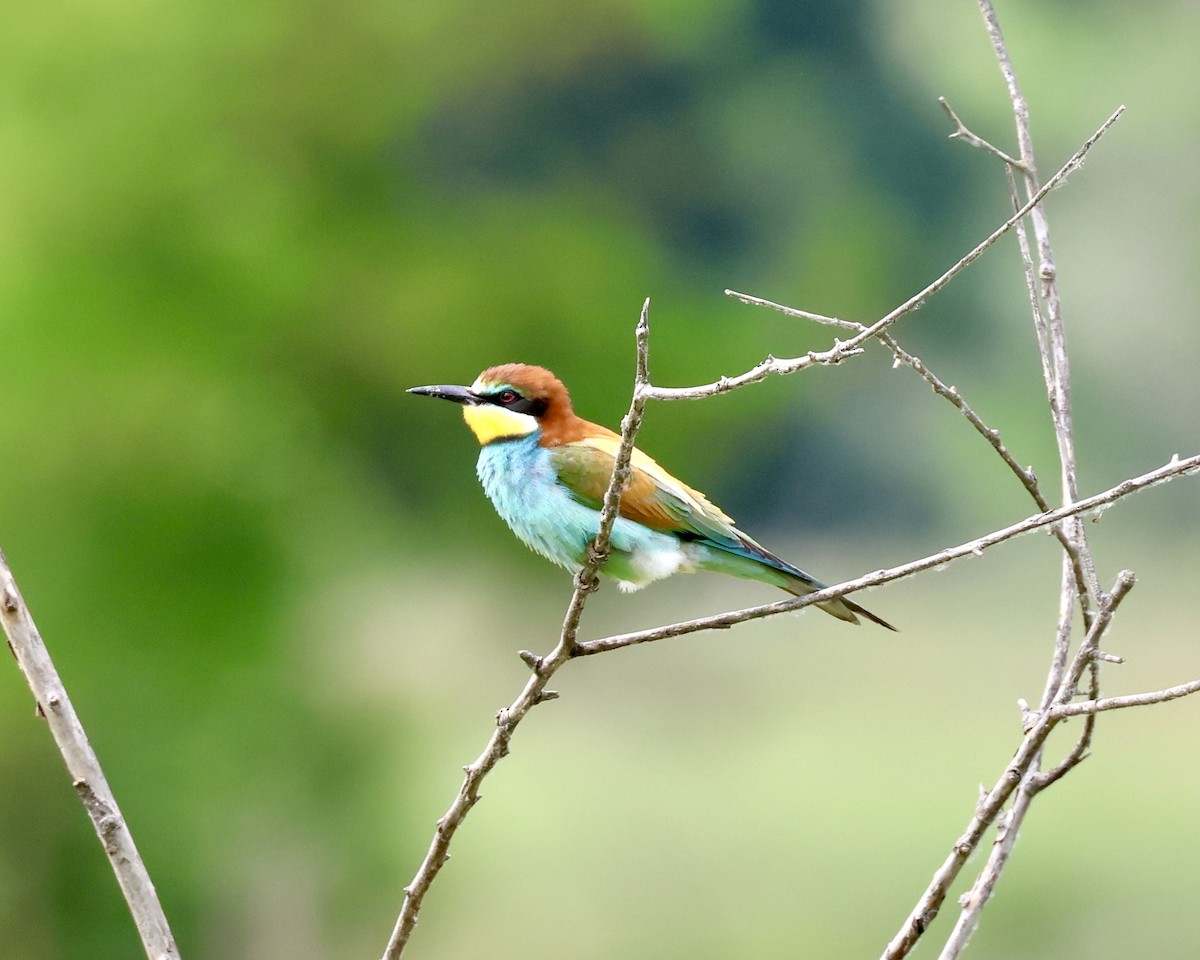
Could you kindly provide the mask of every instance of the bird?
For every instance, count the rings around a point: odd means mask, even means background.
[[[544,367],[511,362],[485,369],[470,386],[438,385],[412,387],[406,392],[446,400],[461,405],[464,418],[481,446],[476,475],[499,515],[526,546],[561,567],[578,572],[598,531],[602,504],[621,440],[618,433],[576,415],[566,386]],[[767,583],[800,597],[827,585],[772,553],[735,526],[733,520],[703,494],[680,481],[635,446],[632,452],[631,473],[610,538],[610,551],[599,572],[615,579],[620,590],[633,591],[677,573],[713,571]],[[857,624],[860,616],[893,631],[896,627],[844,596],[817,605],[839,620]]]

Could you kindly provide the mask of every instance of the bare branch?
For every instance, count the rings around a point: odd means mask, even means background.
[[[835,341],[834,346],[826,351],[811,351],[801,357],[786,359],[769,356],[757,365],[744,373],[734,377],[722,377],[713,383],[689,388],[649,387],[646,393],[648,397],[659,400],[676,400],[701,399],[726,393],[763,380],[772,374],[789,375],[813,365],[835,365],[846,359],[865,352],[852,344]]]
[[[975,429],[993,448],[1029,493],[1036,504],[1044,511],[1052,508],[1043,494],[1032,467],[1022,467],[1004,444],[999,430],[988,426],[979,415],[966,401],[956,387],[947,385],[930,370],[920,358],[908,353],[888,331],[881,331],[876,337],[894,354],[895,364],[908,366],[930,384],[935,393],[952,403]],[[861,331],[867,329],[863,324],[799,310],[767,300],[727,289],[724,293],[751,305],[768,307],[788,315],[824,324]],[[1084,612],[1085,626],[1090,623],[1090,598],[1084,562],[1075,543],[1070,540],[1062,529],[1055,527],[1053,533],[1060,541],[1071,560],[1072,571],[1077,584],[1078,600]],[[1025,246],[1023,225],[1018,222],[1016,229],[1024,251]]]
[[[1032,468],[1023,467],[1006,447],[998,430],[987,425],[982,418],[966,401],[956,387],[948,385],[933,373],[922,360],[906,351],[887,330],[879,332],[876,336],[895,356],[894,366],[904,365],[913,370],[931,386],[935,393],[954,405],[973,427],[993,448],[1026,489],[1039,507],[1046,512],[1052,508],[1043,495]],[[862,332],[867,329],[863,324],[799,310],[757,297],[727,289],[726,294],[750,305],[767,307],[790,316]]]
[[[1089,627],[1093,616],[1091,597],[1101,597],[1101,590],[1090,550],[1081,527],[1064,525],[1059,536],[1065,552],[1060,595],[1060,612],[1052,659],[1044,687],[1041,703],[1044,709],[1060,682],[1069,656],[1072,630],[1072,605],[1068,580],[1074,583],[1074,598],[1078,601],[1085,627]],[[1053,411],[1056,407],[1056,372],[1053,358],[1052,335],[1041,304],[1033,260],[1024,225],[1017,224],[1016,231],[1033,322],[1039,345],[1039,351],[1048,397]],[[1059,766],[1055,780],[1081,759],[1093,733],[1093,726],[1089,723],[1076,750]],[[1020,205],[1020,197],[1012,169],[1006,171],[1014,209]],[[1060,464],[1062,460],[1061,428],[1071,429],[1070,418],[1064,423],[1052,414],[1052,420],[1060,446]],[[1098,683],[1098,672],[1093,670],[1094,681]]]
[[[1063,502],[1068,503],[1078,497],[1077,468],[1073,437],[1069,366],[1061,304],[1057,284],[1057,273],[1047,218],[1042,209],[1032,209],[1030,218],[1036,242],[1040,288],[1029,278],[1033,315],[1041,346],[1048,395],[1060,458]],[[1021,161],[1020,172],[1026,197],[1039,190],[1028,106],[1024,97],[991,0],[977,0],[1011,101]],[[1064,524],[1064,532],[1076,549],[1078,561],[1095,590],[1097,582],[1083,527],[1075,520]],[[1071,613],[1064,595],[1055,665],[1061,665],[1069,638]],[[1047,695],[1053,686],[1052,676],[1046,687]],[[1023,250],[1029,272],[1028,250]]]
[[[1053,654],[1038,713],[1032,713],[1022,704],[1028,728],[1022,751],[1041,733],[1042,742],[1059,719],[1053,711],[1074,698],[1084,669],[1089,673],[1089,697],[1095,702],[1099,691],[1100,638],[1121,598],[1133,586],[1133,574],[1122,572],[1111,595],[1102,593],[1082,522],[1077,514],[1063,520],[1059,538],[1064,548],[1058,624]],[[1055,266],[1045,211],[1039,207],[1029,211],[1037,246],[1037,274],[1022,223],[1016,227],[1059,455],[1064,507],[1079,499],[1072,421],[1069,368]],[[1018,787],[1013,806],[999,828],[991,854],[968,895],[962,901],[963,909],[940,955],[941,960],[956,960],[971,936],[1007,862],[1019,829],[1034,797],[1086,758],[1095,728],[1095,713],[1089,713],[1079,737],[1067,756],[1048,772],[1040,772],[1041,745],[1037,745],[1022,768],[1011,765],[1006,773]],[[1021,206],[1013,171],[1019,171],[1027,199],[1039,190],[1028,111],[991,0],[977,0],[1010,96],[1021,158],[1017,162],[969,131],[945,101],[941,103],[956,125],[954,136],[1005,159],[1014,208]],[[946,891],[936,874],[924,897],[888,949],[884,957],[903,957],[933,918]],[[1075,600],[1080,604],[1087,633],[1068,669]],[[960,842],[942,870],[951,881],[962,863],[956,856],[974,846]],[[1091,597],[1098,599],[1100,612],[1093,614]]]
[[[973,133],[962,121],[944,97],[939,97],[938,101],[957,128],[949,135],[949,139],[958,139],[971,146],[992,154],[1000,159],[1009,166],[1020,169],[1025,169],[1022,161],[1013,158],[986,140]]]
[[[9,645],[37,703],[38,714],[45,718],[78,794],[91,819],[127,903],[149,960],[178,960],[179,953],[154,886],[85,731],[20,592],[5,558],[0,552],[0,615]]]
[[[1043,707],[1061,679],[1070,648],[1072,606],[1067,587],[1068,576],[1074,585],[1074,597],[1079,603],[1085,628],[1089,627],[1093,616],[1091,598],[1100,598],[1101,590],[1093,561],[1080,527],[1069,528],[1064,525],[1058,536],[1065,552],[1059,622],[1052,662],[1044,689],[1042,702]],[[1038,295],[1033,262],[1024,224],[1018,223],[1016,231],[1033,321],[1039,344],[1039,353],[1048,394],[1053,407],[1055,374],[1052,361],[1049,332]],[[1021,204],[1012,170],[1006,170],[1014,209]]]
[[[563,626],[560,645],[568,658],[575,654],[578,627],[586,597],[598,587],[597,573],[609,552],[611,532],[619,512],[620,499],[630,479],[630,467],[635,438],[642,422],[646,400],[645,389],[649,386],[648,367],[648,313],[650,302],[648,297],[644,302],[636,331],[637,356],[634,391],[629,410],[622,421],[621,442],[615,458],[613,472],[603,503],[597,536],[589,548],[586,561],[575,577],[575,589],[568,607]]]
[[[1041,712],[1030,726],[1016,752],[993,788],[982,797],[970,822],[907,919],[882,955],[882,960],[899,960],[907,955],[937,915],[954,880],[1015,789],[1020,785],[1035,763],[1047,738],[1059,720],[1049,710]],[[1118,577],[1111,593],[1105,596],[1091,628],[1055,698],[1055,705],[1069,700],[1101,637],[1109,625],[1117,608],[1134,583],[1133,575],[1124,570]],[[985,878],[977,886],[980,902],[968,901],[967,906],[976,920],[995,882],[995,878]],[[997,874],[1007,860],[1006,850],[994,863]]]
[[[1200,692],[1200,679],[1192,681],[1161,690],[1115,697],[1082,701],[1062,704],[1051,708],[1051,712],[1057,719],[1082,715],[1093,715],[1100,712],[1161,703],[1176,699]]]
[[[1018,211],[939,277],[887,314],[844,343],[838,341],[829,351],[809,353],[801,357],[790,359],[767,358],[749,371],[734,377],[723,377],[713,383],[687,388],[647,387],[646,393],[650,398],[661,400],[700,399],[725,393],[762,380],[772,374],[787,375],[816,364],[834,364],[860,352],[860,345],[922,305],[926,299],[939,291],[977,259],[1027,214],[1038,206],[1047,194],[1080,165],[1086,154],[1123,112],[1123,107],[1106,120],[1084,143],[1047,183],[1036,191]]]
[[[959,871],[1009,801],[1013,804],[999,825],[991,853],[972,889],[941,957],[956,959],[976,926],[1013,849],[1016,835],[1035,795],[1083,760],[1089,750],[1096,712],[1183,696],[1200,690],[1200,682],[1133,697],[1099,700],[1099,643],[1134,578],[1124,571],[1109,594],[1101,590],[1080,517],[1175,476],[1200,471],[1200,455],[1180,459],[1084,500],[1078,494],[1067,357],[1053,255],[1041,200],[1065,178],[1123,112],[1118,108],[1045,185],[1038,185],[1027,113],[990,0],[979,0],[1011,96],[1021,154],[1017,160],[971,132],[944,99],[940,101],[956,127],[951,136],[992,154],[1005,162],[1014,194],[1014,215],[938,278],[870,326],[809,313],[728,291],[746,301],[851,331],[850,339],[788,360],[770,356],[746,372],[695,387],[671,388],[650,385],[647,358],[647,303],[638,326],[638,369],[632,404],[622,426],[622,441],[604,502],[599,532],[577,577],[558,645],[544,658],[520,651],[532,674],[518,700],[497,715],[497,728],[481,756],[470,766],[458,797],[439,823],[428,853],[410,887],[384,960],[397,960],[409,939],[423,897],[446,858],[451,837],[479,796],[479,783],[505,754],[515,727],[532,706],[558,696],[546,683],[570,659],[796,610],[949,563],[1033,530],[1049,528],[1063,545],[1062,593],[1055,651],[1039,711],[1024,710],[1024,736],[1001,778],[982,798],[969,824],[883,957],[903,958],[935,917]],[[862,344],[877,337],[900,363],[913,368],[981,434],[1031,495],[1041,512],[1016,524],[921,559],[788,600],[646,630],[581,642],[577,637],[582,610],[608,551],[608,540],[629,475],[633,441],[647,400],[702,399],[818,364],[831,365],[863,352]],[[889,328],[941,289],[1015,226],[1021,249],[1060,459],[1063,506],[1052,510],[1032,469],[1018,463],[999,436],[960,395],[896,342]],[[1040,768],[1044,744],[1058,722],[1082,713],[1085,727],[1065,759],[1046,774]],[[1073,659],[1069,658],[1075,601],[1083,611],[1086,634]],[[1037,268],[1022,223],[1030,215],[1037,248]],[[1089,676],[1086,704],[1072,704],[1085,671]],[[1021,174],[1025,200],[1021,202],[1013,172]]]
[[[522,650],[520,655],[532,672],[523,690],[513,703],[496,714],[496,728],[480,756],[465,768],[466,775],[456,797],[437,824],[427,853],[410,884],[405,887],[405,899],[382,960],[400,960],[417,922],[423,899],[449,855],[449,848],[456,831],[480,797],[479,789],[484,779],[509,751],[509,743],[518,724],[535,705],[557,698],[558,693],[546,688],[553,675],[579,652],[576,637],[586,599],[597,587],[597,572],[608,554],[611,531],[618,515],[621,495],[629,480],[632,451],[644,411],[648,381],[648,314],[650,299],[645,300],[636,330],[637,358],[635,385],[630,407],[622,423],[621,441],[604,499],[597,535],[574,582],[574,588],[557,646],[542,659]]]
[[[1015,232],[1021,257],[1033,324],[1039,347],[1038,352],[1048,396],[1052,395],[1055,375],[1052,363],[1047,323],[1043,312],[1038,290],[1035,265],[1023,220],[1015,226]],[[1011,204],[1014,210],[1020,207],[1021,201],[1014,172],[1010,169],[1005,171],[1010,190]]]
[[[1026,787],[1032,796],[1059,780],[1085,759],[1089,754],[1095,729],[1095,714],[1088,714],[1085,718],[1083,727],[1075,743],[1065,756],[1049,771],[1032,771],[1027,780]],[[1095,699],[1099,692],[1099,665],[1094,649],[1088,657],[1089,690],[1088,695],[1090,699]]]
[[[1200,470],[1200,453],[1185,459],[1174,458],[1167,464],[1139,477],[1129,479],[1106,491],[1049,512],[1034,515],[1012,525],[978,538],[902,565],[878,571],[799,597],[646,630],[579,642],[576,652],[578,656],[594,655],[605,651],[712,629],[726,628],[744,622],[800,609],[809,605],[822,603],[853,592],[911,576],[924,570],[939,567],[967,556],[976,556],[1002,542],[1060,522],[1066,518],[1098,509],[1133,493],[1170,480],[1177,476]]]
[[[1022,824],[1029,810],[1035,793],[1026,788],[1027,778],[1017,787],[1012,805],[1007,813],[997,818],[996,835],[985,866],[969,892],[960,898],[959,904],[963,908],[952,932],[943,947],[938,960],[955,960],[961,953],[977,926],[983,910],[989,901],[1001,874],[1014,848]]]
[[[767,307],[792,317],[860,332],[866,329],[866,325],[861,323],[801,310],[730,289],[725,289],[724,294],[750,305]]]

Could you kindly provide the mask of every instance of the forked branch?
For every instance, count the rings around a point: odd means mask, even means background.
[[[955,879],[1013,793],[1034,767],[1046,740],[1061,718],[1046,709],[1034,719],[1013,757],[992,789],[982,797],[965,831],[953,847],[908,918],[882,955],[882,960],[898,960],[906,956],[937,915]],[[1054,696],[1052,707],[1068,703],[1074,695],[1075,688],[1119,604],[1135,583],[1131,572],[1123,571],[1118,577],[1111,593],[1106,596],[1084,642]],[[966,898],[960,925],[952,934],[946,946],[965,944],[965,933],[972,929],[1007,859],[1009,850],[1002,848],[980,876],[972,893]],[[1014,831],[1017,823],[1009,822],[1005,830]]]
[[[479,785],[507,750],[517,724],[533,706],[558,695],[546,687],[551,677],[570,659],[704,630],[724,628],[740,622],[783,613],[935,567],[964,556],[977,555],[1003,541],[1046,526],[1057,531],[1069,519],[1180,474],[1200,468],[1200,456],[1179,460],[1092,497],[1056,510],[1047,510],[1002,530],[899,567],[881,571],[798,598],[652,629],[583,642],[576,639],[586,596],[595,588],[596,574],[607,552],[609,535],[618,510],[620,494],[628,478],[632,446],[647,400],[697,399],[728,392],[777,374],[789,374],[819,364],[835,364],[862,352],[862,344],[877,336],[939,388],[1003,454],[1011,467],[1033,491],[1039,506],[1049,506],[1038,490],[1034,476],[1008,455],[999,438],[957,395],[957,391],[941,383],[892,339],[888,328],[952,280],[1015,225],[1079,164],[1091,147],[1119,116],[1119,110],[1098,129],[1047,183],[1032,194],[1009,219],[931,284],[871,325],[854,324],[854,335],[846,341],[836,341],[830,349],[783,361],[770,357],[744,374],[694,388],[653,387],[648,376],[648,300],[639,322],[637,334],[637,374],[630,409],[622,424],[622,440],[605,500],[599,535],[578,575],[557,646],[544,657],[520,651],[532,674],[518,699],[497,714],[497,726],[482,754],[468,768],[458,796],[437,825],[431,845],[413,881],[405,888],[406,898],[383,960],[398,960],[408,942],[425,895],[445,860],[453,835],[479,797]]]
[[[900,579],[971,556],[979,556],[1002,542],[1060,523],[1065,519],[1101,509],[1139,491],[1170,481],[1175,477],[1200,471],[1200,453],[1184,459],[1174,458],[1166,464],[1141,476],[1129,479],[1103,492],[1042,514],[1037,514],[988,534],[895,567],[884,569],[802,596],[650,629],[579,642],[576,656],[588,656],[611,650],[712,629],[724,629],[747,621],[789,612]]]
[[[833,364],[861,352],[862,345],[906,315],[920,307],[929,297],[941,290],[1041,203],[1044,198],[1080,165],[1088,152],[1120,116],[1124,108],[1120,108],[1105,121],[1049,180],[1041,187],[1009,218],[940,276],[894,309],[844,342],[837,342],[829,351],[809,353],[801,357],[786,359],[769,357],[743,374],[731,377],[723,377],[712,383],[686,388],[648,387],[646,393],[654,399],[665,400],[701,399],[725,393],[762,380],[773,374],[787,375],[816,364]]]
[[[405,888],[405,897],[394,929],[383,955],[384,960],[400,960],[414,930],[425,895],[449,857],[449,848],[457,830],[480,797],[480,785],[495,766],[509,751],[509,743],[519,723],[535,705],[557,697],[557,692],[548,689],[548,683],[558,670],[577,654],[577,633],[587,597],[597,588],[597,572],[608,554],[611,531],[618,515],[621,496],[629,479],[632,451],[646,403],[644,388],[648,383],[648,315],[650,300],[644,302],[636,330],[637,357],[634,392],[629,409],[622,423],[621,441],[604,499],[597,536],[588,551],[586,562],[576,575],[559,640],[553,650],[543,658],[521,650],[521,656],[532,672],[518,698],[496,714],[496,727],[482,753],[466,768],[463,783],[448,810],[437,822],[430,846],[412,881]]]

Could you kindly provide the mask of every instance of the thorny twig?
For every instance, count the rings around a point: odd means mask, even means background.
[[[586,599],[596,587],[596,574],[608,554],[610,533],[618,515],[620,499],[628,480],[634,441],[641,422],[646,400],[643,389],[648,382],[648,315],[650,300],[644,301],[636,332],[637,353],[636,382],[630,407],[622,423],[621,441],[604,501],[597,535],[588,552],[588,559],[576,576],[559,641],[549,654],[541,658],[522,650],[521,657],[531,667],[531,675],[517,700],[496,714],[496,728],[479,758],[464,768],[466,776],[449,810],[438,820],[429,849],[412,881],[405,888],[405,898],[383,960],[398,960],[403,954],[415,927],[425,894],[449,857],[449,848],[456,831],[480,797],[479,788],[492,769],[509,752],[509,743],[519,723],[534,706],[558,696],[546,687],[556,672],[578,653],[577,634]]]
[[[1059,453],[1062,503],[1069,504],[1078,498],[1077,464],[1074,443],[1069,360],[1049,224],[1043,209],[1035,209],[1029,214],[1037,249],[1036,282],[1033,259],[1022,225],[1018,225],[1018,234],[1053,426]],[[1042,710],[1060,699],[1066,662],[1070,651],[1075,602],[1079,603],[1086,627],[1094,626],[1088,592],[1103,606],[1107,599],[1101,592],[1085,530],[1077,516],[1063,522],[1064,552],[1062,563],[1058,629],[1041,701]],[[1027,197],[1039,188],[1028,107],[991,0],[977,0],[1012,106],[1021,163],[1008,169],[1009,182],[1018,179]],[[1007,860],[1006,856],[989,858],[976,883],[980,900],[962,912],[940,960],[955,960],[973,931]],[[1026,778],[1029,797],[1060,779],[1088,754],[1095,728],[1095,714],[1089,714],[1073,747],[1055,767],[1044,773],[1039,770],[1041,758],[1037,756]],[[1014,804],[1007,818],[1013,837],[1002,846],[1010,846],[1029,808],[1028,802]],[[1093,700],[1099,693],[1099,663],[1088,656],[1089,694]],[[1081,654],[1095,644],[1095,631],[1090,630],[1080,649]],[[1013,201],[1016,206],[1020,196],[1013,186]],[[1079,679],[1072,680],[1071,695]]]
[[[1012,794],[1032,770],[1047,738],[1059,721],[1051,710],[1043,710],[1033,721],[1013,757],[992,789],[982,797],[970,822],[907,919],[882,955],[883,960],[897,960],[906,956],[937,915],[952,883]],[[1121,601],[1134,584],[1134,576],[1126,570],[1118,576],[1112,591],[1102,599],[1100,608],[1089,632],[1054,697],[1052,707],[1067,702],[1073,697],[1076,685],[1091,660],[1091,656]],[[994,878],[982,874],[964,908],[963,930],[951,935],[957,951],[965,943],[994,885]],[[1005,830],[1012,831],[1019,827],[1019,817],[1013,817],[1011,808]],[[1001,868],[1008,858],[1006,852],[997,858],[992,866]]]
[[[1053,400],[1056,378],[1050,347],[1050,327],[1045,318],[1035,276],[1035,269],[1023,221],[1014,225],[1025,271],[1027,289],[1040,349],[1039,354],[1049,395]],[[1090,553],[1082,549],[1076,534],[1064,529],[1056,532],[1070,562],[1070,574],[1074,581],[1075,599],[1080,605],[1085,627],[1090,624],[1092,596],[1099,596],[1100,588]],[[973,133],[942,97],[938,99],[957,127],[951,138],[957,139],[1004,159],[1008,165],[1006,169],[1014,211],[1022,206],[1013,170],[1025,171],[1026,167],[1021,161],[1015,160],[986,140]],[[1069,621],[1064,617],[1059,621],[1068,624],[1064,629],[1067,635],[1056,644],[1056,668],[1048,677],[1047,690],[1052,685],[1053,677],[1058,675],[1069,651]],[[1032,485],[1025,480],[1034,478],[1031,468],[1024,477],[997,445],[993,444],[1041,505],[1044,501],[1039,490],[1035,494],[1036,479]],[[1053,271],[1049,272],[1048,284],[1054,285]],[[1123,107],[1117,111],[1118,116],[1123,111]]]
[[[956,387],[945,383],[919,358],[905,350],[888,331],[880,331],[876,338],[891,351],[895,359],[893,366],[907,366],[929,383],[934,392],[955,406],[970,424],[992,447],[1022,484],[1036,504],[1044,511],[1049,511],[1052,507],[1043,494],[1033,469],[1021,465],[1005,444],[999,430],[989,426],[965,399]],[[725,294],[750,305],[767,307],[790,316],[859,331],[867,329],[864,324],[795,309],[772,301],[727,289]],[[1066,547],[1070,544],[1060,529],[1055,528],[1054,533]]]
[[[935,393],[954,405],[975,430],[988,442],[1022,484],[1037,505],[1045,512],[1052,508],[1042,492],[1034,470],[1020,464],[1005,444],[999,430],[989,426],[968,403],[956,387],[945,383],[919,358],[905,350],[887,330],[878,332],[877,339],[891,351],[895,359],[894,366],[901,365],[909,367],[929,383]],[[860,331],[867,329],[864,324],[795,309],[772,301],[727,289],[724,293],[747,304],[766,307],[791,316],[824,324]],[[1090,598],[1082,560],[1075,545],[1061,528],[1055,527],[1052,531],[1072,559],[1072,569],[1076,579],[1079,603],[1084,611],[1085,627],[1090,621]],[[1023,238],[1023,226],[1019,223],[1015,226],[1019,236]]]
[[[1002,541],[1039,528],[1054,527],[1078,513],[1087,512],[1182,473],[1200,469],[1200,456],[1179,460],[1066,508],[1042,513],[1003,530],[912,563],[830,587],[801,598],[647,630],[582,642],[575,639],[584,601],[594,585],[625,479],[633,440],[646,400],[696,399],[728,392],[775,374],[793,373],[816,364],[834,364],[862,352],[861,345],[875,336],[893,342],[887,328],[949,282],[1015,225],[1081,162],[1082,158],[1120,114],[1114,114],[1082,145],[1063,167],[1003,224],[935,281],[872,325],[856,325],[856,335],[826,350],[783,361],[770,357],[744,374],[694,388],[653,387],[647,374],[646,310],[638,326],[638,372],[630,411],[623,422],[622,445],[605,502],[605,521],[585,567],[576,577],[576,589],[569,606],[559,644],[544,658],[522,650],[521,655],[533,673],[519,699],[497,715],[497,728],[483,754],[465,770],[467,774],[458,796],[438,825],[428,853],[412,883],[406,889],[406,900],[383,960],[398,960],[409,940],[424,895],[447,858],[450,839],[479,796],[479,783],[506,753],[513,730],[531,707],[558,694],[545,688],[550,677],[570,659],[702,630],[722,628],[744,621],[790,611],[933,567],[970,554],[978,554]],[[994,444],[999,438],[976,416],[967,416]],[[1035,480],[1009,456],[1011,464],[1024,479]],[[957,391],[941,385],[948,399],[954,399]],[[967,406],[958,396],[959,408],[967,415]]]
[[[1051,179],[1039,187],[1026,107],[990,0],[978,0],[1015,109],[1020,156],[1017,160],[971,132],[944,100],[940,102],[957,127],[951,135],[998,157],[1022,177],[1026,201],[1015,200],[1013,216],[931,284],[872,325],[853,324],[736,294],[743,299],[856,331],[854,336],[826,351],[784,361],[771,357],[742,375],[691,388],[654,387],[648,379],[647,300],[637,328],[637,374],[630,409],[622,424],[621,443],[605,498],[597,537],[577,578],[558,644],[545,658],[521,651],[532,673],[517,700],[496,715],[496,729],[483,753],[469,766],[458,796],[438,824],[428,852],[411,884],[384,959],[397,960],[406,948],[425,894],[447,858],[451,838],[479,796],[480,783],[507,752],[513,731],[532,707],[558,695],[546,686],[558,669],[574,658],[794,610],[983,551],[1011,537],[1050,525],[1065,547],[1063,604],[1055,656],[1039,710],[1029,713],[1024,739],[1000,780],[981,801],[974,818],[884,957],[904,957],[936,914],[954,877],[992,823],[1000,822],[991,856],[963,903],[964,910],[940,957],[957,958],[995,885],[1032,798],[1086,756],[1095,715],[1105,711],[1154,704],[1200,692],[1200,679],[1152,692],[1100,699],[1097,662],[1111,659],[1097,648],[1114,612],[1134,581],[1131,573],[1122,572],[1110,594],[1101,591],[1079,516],[1137,491],[1200,468],[1200,455],[1173,462],[1093,497],[1079,500],[1071,421],[1069,374],[1053,254],[1041,200],[1071,172],[1122,111],[1115,112]],[[987,439],[1044,512],[992,534],[912,563],[881,571],[800,598],[635,633],[579,642],[577,637],[582,611],[609,549],[609,539],[629,472],[633,444],[647,400],[693,399],[721,394],[776,374],[792,373],[814,364],[833,364],[862,352],[861,345],[876,336],[899,361],[915,369]],[[1051,511],[1030,468],[1022,467],[963,398],[896,342],[888,328],[936,293],[1014,226],[1021,243],[1060,457],[1064,505]],[[48,722],[115,871],[151,960],[176,960],[178,953],[156,893],[97,761],[4,559],[0,554],[0,614],[12,649]],[[1065,759],[1048,773],[1037,769],[1043,745],[1057,723],[1080,714],[1086,718],[1085,732]],[[1068,662],[1072,600],[1082,605],[1087,633],[1074,658]],[[1031,218],[1038,252],[1036,274],[1021,223],[1026,214]],[[1084,673],[1089,674],[1088,700],[1072,702]],[[997,819],[1011,796],[1014,802],[1002,822]],[[1089,596],[1095,596],[1099,609],[1089,610]]]
[[[994,155],[1013,168],[1024,169],[1022,161],[1015,159],[988,141],[978,136],[965,125],[950,105],[945,97],[939,97],[938,101],[956,127],[955,131],[949,135],[949,139],[959,139],[971,146],[981,149]]]
[[[1139,477],[1129,479],[1106,491],[1043,514],[1037,514],[984,536],[895,567],[881,570],[795,598],[644,630],[577,643],[576,656],[586,656],[643,643],[680,636],[704,630],[728,628],[739,623],[796,610],[910,576],[970,556],[978,556],[1000,543],[1058,523],[1067,517],[1092,512],[1138,491],[1169,481],[1175,477],[1200,470],[1200,453],[1184,459],[1176,458],[1164,465]]]
[[[1039,207],[1029,210],[1037,243],[1038,266],[1034,262],[1022,222],[1015,223],[1059,454],[1064,507],[1078,500],[1077,475],[1072,429],[1069,371],[1055,265],[1044,210]],[[1040,771],[1040,745],[1021,774],[1012,807],[998,824],[993,848],[970,893],[962,899],[962,912],[941,953],[941,960],[955,960],[971,936],[1013,849],[1019,829],[1034,797],[1067,773],[1087,756],[1095,729],[1095,709],[1071,711],[1085,715],[1084,725],[1072,748],[1050,771]],[[1086,535],[1076,513],[1053,530],[1064,548],[1059,624],[1041,703],[1044,718],[1062,692],[1071,644],[1071,626],[1076,603],[1079,607],[1089,639],[1080,650],[1090,652],[1095,641],[1093,597],[1104,607],[1111,601],[1100,587]],[[1027,110],[990,0],[978,0],[1012,100],[1022,158],[1017,160],[969,130],[943,97],[940,101],[956,128],[952,135],[1005,161],[1015,209],[1023,209],[1013,174],[1021,175],[1026,199],[1039,192]],[[1023,468],[1005,447],[998,432],[988,427],[956,390],[938,379],[920,360],[907,353],[886,330],[877,338],[892,351],[897,364],[907,364],[925,379],[939,395],[951,402],[990,444],[1043,510],[1050,509],[1031,468]],[[1099,660],[1111,659],[1096,652],[1082,663],[1088,675],[1087,702],[1129,706],[1160,702],[1197,691],[1191,683],[1135,697],[1099,701]],[[884,956],[904,957],[941,905],[929,899],[939,880],[936,874],[932,885]],[[726,291],[744,301],[777,309],[786,313],[863,332],[865,326],[786,307],[747,295]],[[983,833],[965,836],[955,847],[965,860]]]
[[[762,380],[772,374],[787,375],[816,364],[833,364],[861,351],[861,345],[924,303],[926,299],[942,289],[1041,203],[1047,194],[1080,165],[1090,149],[1119,117],[1122,111],[1117,111],[1106,120],[1081,146],[1064,165],[1007,220],[940,276],[880,319],[867,326],[847,341],[835,343],[835,347],[823,352],[811,352],[801,357],[786,359],[769,357],[751,369],[737,376],[723,377],[712,383],[687,388],[647,387],[647,397],[660,400],[700,399],[725,393]]]
[[[1200,692],[1200,678],[1182,684],[1156,691],[1099,699],[1095,698],[1051,707],[1050,712],[1056,717],[1063,718],[1082,715],[1093,715],[1100,712],[1161,703],[1176,699]]]
[[[1123,575],[1112,595],[1102,593],[1083,526],[1077,515],[1063,520],[1060,539],[1064,547],[1058,625],[1051,661],[1042,696],[1039,725],[1048,733],[1056,721],[1052,708],[1073,699],[1084,669],[1088,672],[1090,700],[1097,700],[1099,689],[1098,639],[1122,594],[1133,583],[1132,573]],[[1063,504],[1068,506],[1078,500],[1077,472],[1072,423],[1069,367],[1054,258],[1045,211],[1039,208],[1029,211],[1037,248],[1037,274],[1022,223],[1016,226],[1059,456]],[[1062,777],[1087,755],[1095,728],[1095,712],[1090,712],[1075,745],[1055,767],[1047,772],[1040,771],[1041,745],[1030,755],[1028,765],[1018,774],[1018,794],[998,830],[992,852],[963,903],[961,913],[941,953],[940,960],[956,960],[970,938],[1008,860],[1018,831],[1036,794]],[[977,0],[1009,94],[1016,126],[1020,160],[1015,160],[970,132],[944,100],[943,105],[957,127],[953,135],[1006,160],[1014,206],[1020,206],[1015,177],[1020,176],[1026,198],[1039,190],[1028,111],[991,0]],[[936,913],[945,891],[940,882],[946,872],[945,864],[883,956],[895,960],[906,955]],[[1074,608],[1078,602],[1088,633],[1068,670]],[[965,858],[979,841],[981,833],[959,841],[947,864],[956,864],[948,879],[957,874],[959,852]],[[1096,615],[1091,604],[1093,596],[1100,605]]]

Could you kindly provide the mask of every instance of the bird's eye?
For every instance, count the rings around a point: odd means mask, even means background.
[[[513,405],[520,397],[514,390],[504,390],[497,395],[496,399],[499,404],[506,406]]]

